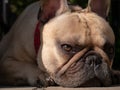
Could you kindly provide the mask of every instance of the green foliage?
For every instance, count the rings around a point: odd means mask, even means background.
[[[9,0],[10,2],[10,6],[12,13],[16,13],[14,14],[19,15],[24,9],[26,7],[31,3],[39,0]]]
[[[87,5],[88,0],[70,0],[71,3],[79,5],[83,7],[84,9]]]

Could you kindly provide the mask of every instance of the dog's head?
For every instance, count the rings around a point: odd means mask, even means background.
[[[44,66],[47,71],[50,75],[51,77],[58,85],[70,87],[85,86],[99,86],[103,85],[106,86],[111,84],[111,79],[110,72],[114,56],[114,45],[115,39],[114,34],[111,28],[108,23],[105,19],[107,15],[110,0],[90,0],[87,9],[83,9],[79,8],[81,7],[68,5],[66,0],[46,0],[43,4],[43,10],[41,14],[40,19],[43,21],[49,21],[44,25],[42,33],[42,46],[40,51],[38,52],[40,53],[42,57],[42,61],[40,60],[40,55],[38,56],[38,63],[40,68],[41,68],[41,64],[42,62]]]

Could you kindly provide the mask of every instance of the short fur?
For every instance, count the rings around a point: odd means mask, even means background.
[[[20,16],[15,23],[8,34],[3,38],[0,44],[0,85],[30,85],[34,86],[38,85],[41,86],[45,86],[58,85],[66,87],[92,86],[109,86],[114,85],[120,83],[120,75],[119,71],[112,70],[112,65],[114,57],[114,48],[115,38],[112,29],[108,23],[105,19],[107,17],[106,13],[108,12],[109,4],[110,0],[90,0],[87,9],[82,9],[81,7],[77,6],[68,5],[66,0],[41,0],[41,3],[37,2],[27,7]],[[39,14],[39,21],[43,24],[40,28],[41,34],[41,45],[38,54],[35,53],[34,44],[34,31],[36,27],[37,22],[37,17],[40,6],[41,6],[41,11]],[[97,2],[105,3],[105,8],[103,9],[101,5],[98,7],[94,6],[93,2],[99,3]],[[97,10],[104,10],[101,12]]]

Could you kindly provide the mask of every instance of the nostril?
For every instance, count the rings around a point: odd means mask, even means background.
[[[102,62],[101,58],[99,56],[95,55],[90,55],[85,58],[85,63],[92,66],[94,65],[97,66],[95,65],[100,65]]]
[[[100,65],[102,62],[103,61],[99,58],[95,60],[95,65]]]

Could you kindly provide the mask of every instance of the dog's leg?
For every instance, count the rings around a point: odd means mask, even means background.
[[[112,84],[115,85],[120,85],[120,71],[114,70],[112,70],[112,76],[111,74],[112,78]]]
[[[48,84],[47,83],[45,80],[46,80],[45,78],[46,76],[44,72],[40,71],[40,69],[38,69],[37,65],[32,63],[19,61],[17,60],[13,60],[13,58],[7,58],[7,59],[3,61],[5,62],[0,63],[0,84],[11,85],[29,85],[36,86],[38,84],[42,86],[43,84],[44,86]]]

